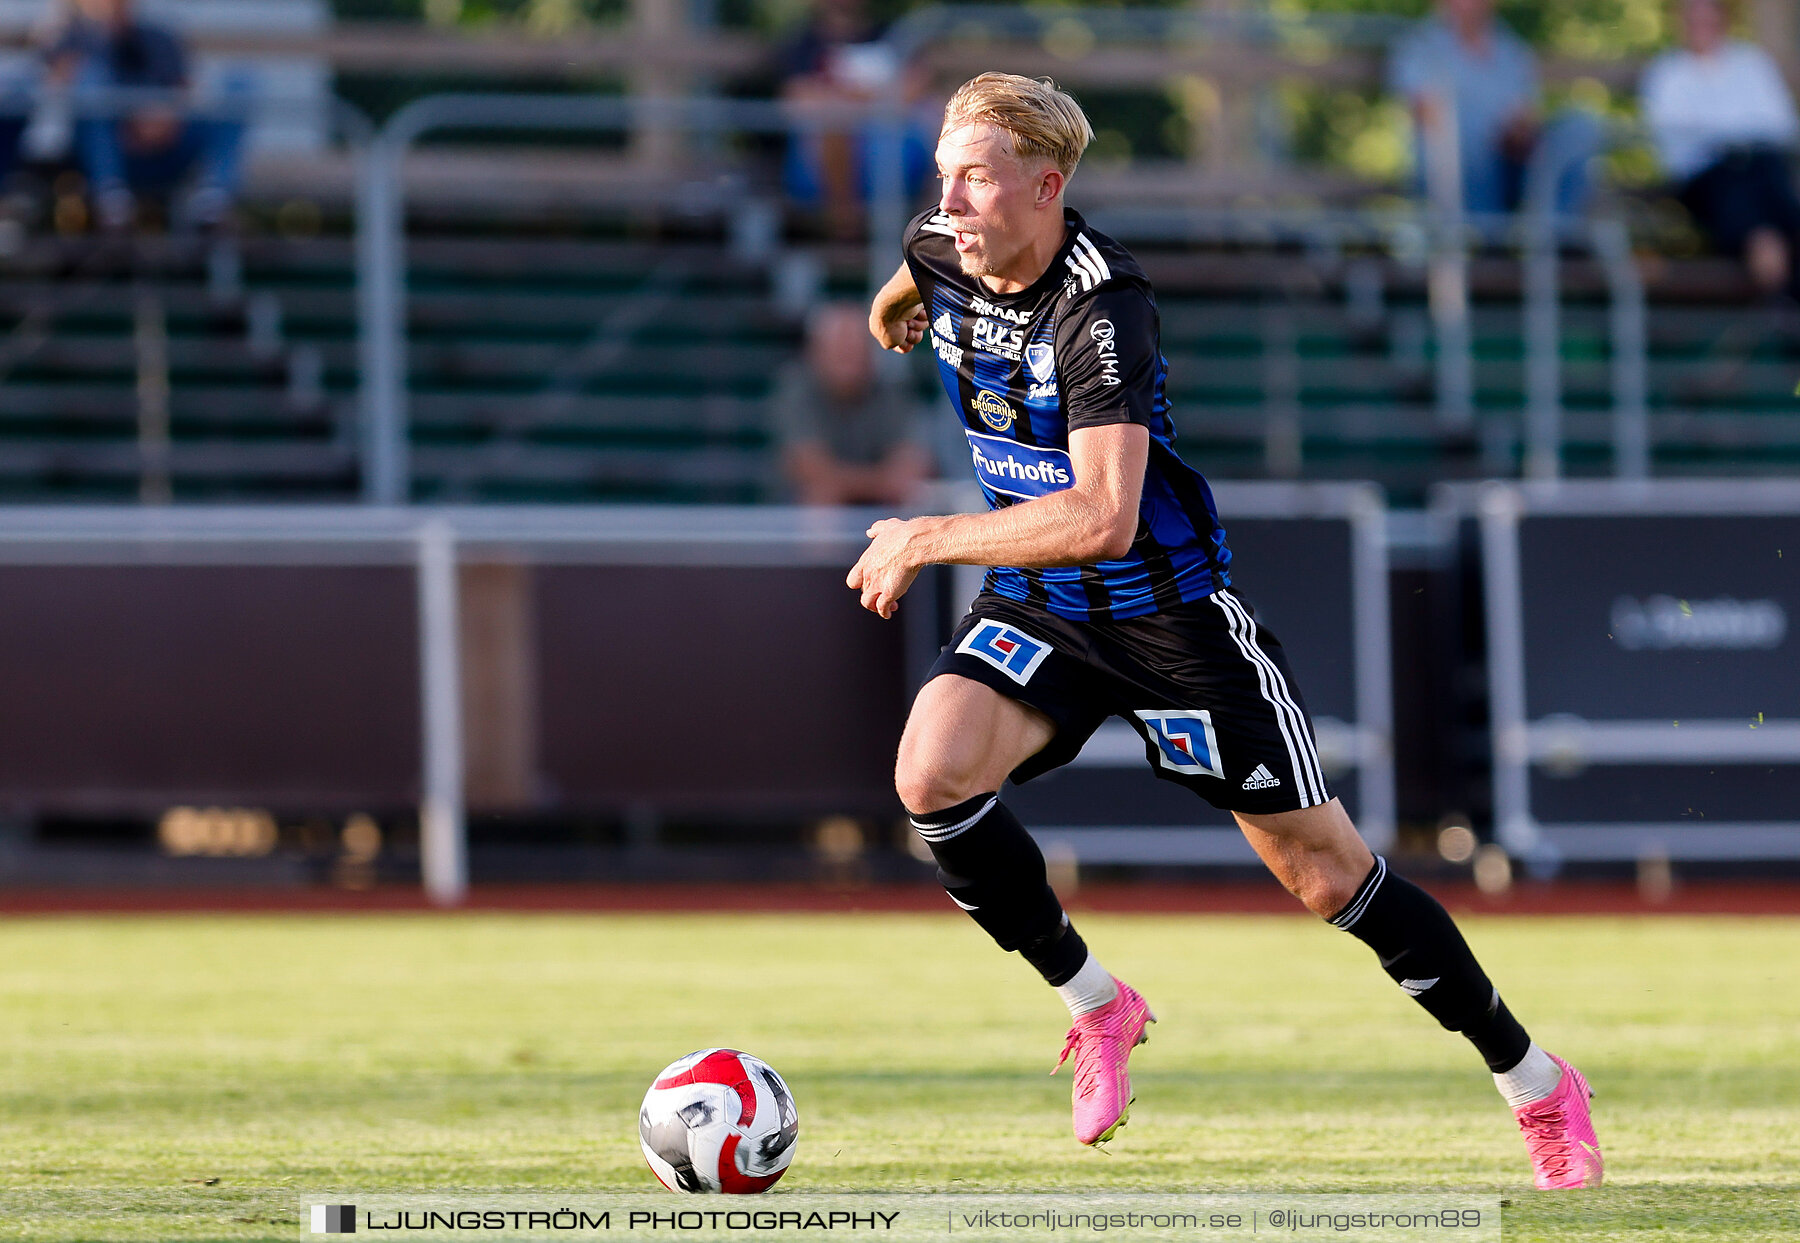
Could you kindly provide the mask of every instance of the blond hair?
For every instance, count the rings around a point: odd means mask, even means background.
[[[942,133],[972,123],[990,123],[1009,134],[1016,155],[1022,158],[1048,158],[1066,178],[1072,174],[1095,134],[1080,105],[1049,78],[1038,79],[997,72],[984,72],[961,86],[946,104]]]

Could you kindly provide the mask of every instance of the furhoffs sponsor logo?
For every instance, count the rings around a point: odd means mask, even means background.
[[[1071,460],[1065,451],[1021,445],[1013,442],[969,432],[967,436],[971,449],[973,466],[979,480],[994,492],[1019,497],[1035,497],[1072,487],[1075,481]]]
[[[1619,647],[1629,651],[1687,649],[1734,650],[1765,650],[1780,647],[1787,632],[1787,614],[1779,602],[1769,599],[1742,601],[1728,597],[1691,601],[1664,595],[1653,595],[1642,600],[1622,595],[1612,603],[1609,632]]]
[[[310,1210],[311,1234],[356,1233],[356,1207],[352,1205],[311,1205]]]

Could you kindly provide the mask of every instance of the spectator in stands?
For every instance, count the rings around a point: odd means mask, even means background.
[[[909,194],[933,165],[936,130],[928,118],[923,125],[916,113],[926,83],[916,67],[905,64],[892,48],[880,41],[883,30],[868,14],[863,0],[815,0],[810,19],[781,51],[782,96],[805,115],[830,117],[835,110],[860,110],[881,102],[895,106],[900,112],[903,192]],[[795,204],[823,212],[829,232],[838,237],[855,236],[861,223],[861,206],[871,195],[874,179],[873,161],[880,152],[875,127],[863,125],[854,129],[804,128],[795,131],[784,165],[784,190]]]
[[[1729,17],[1721,0],[1685,0],[1680,9],[1685,46],[1661,54],[1644,72],[1641,87],[1642,111],[1664,168],[1675,181],[1678,195],[1717,251],[1742,258],[1756,287],[1768,293],[1795,286],[1794,251],[1800,240],[1800,200],[1797,196],[1788,157],[1800,136],[1800,114],[1773,58],[1760,47],[1728,37]]]
[[[19,158],[38,87],[38,68],[35,58],[25,54],[0,51],[0,190],[4,189],[6,182]]]
[[[179,99],[148,99],[119,114],[120,96],[135,92],[179,94],[191,87],[187,52],[179,36],[166,27],[138,18],[133,0],[74,0],[70,13],[51,38],[46,54],[52,82],[72,88],[77,105],[76,147],[102,227],[116,232],[133,224],[139,194],[173,199],[178,187],[192,174],[195,183],[175,212],[182,223],[206,229],[225,223],[237,187],[243,124],[239,117],[200,115]]]
[[[919,404],[879,383],[864,309],[853,303],[827,303],[815,309],[807,323],[805,355],[784,371],[772,399],[771,424],[780,449],[782,471],[793,499],[805,504],[861,504],[899,506],[914,499],[935,470]]]
[[[1558,212],[1575,213],[1584,209],[1590,190],[1586,164],[1599,149],[1602,135],[1597,118],[1573,109],[1546,120],[1541,115],[1538,63],[1530,47],[1495,17],[1493,0],[1439,0],[1434,15],[1421,22],[1395,46],[1390,64],[1390,86],[1411,105],[1419,133],[1417,164],[1427,186],[1434,186],[1431,134],[1441,125],[1453,126],[1460,166],[1461,209],[1474,214],[1495,215],[1519,209],[1534,186]]]
[[[0,83],[0,190],[4,190],[5,184],[16,164],[28,118],[24,101],[4,85]]]

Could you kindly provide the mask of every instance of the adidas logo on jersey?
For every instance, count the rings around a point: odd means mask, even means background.
[[[1263,764],[1259,764],[1249,777],[1243,782],[1241,788],[1248,791],[1260,790],[1279,786],[1282,782]]]
[[[940,358],[951,368],[961,368],[964,352],[963,348],[956,343],[957,331],[949,311],[945,311],[932,323],[931,330],[933,348]]]

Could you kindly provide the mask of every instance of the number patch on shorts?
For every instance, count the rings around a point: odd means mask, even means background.
[[[1190,776],[1206,775],[1223,778],[1224,772],[1209,711],[1159,710],[1138,710],[1133,713],[1143,723],[1156,750],[1156,758],[1161,767]]]
[[[1051,651],[1050,645],[1026,635],[1015,628],[996,621],[982,621],[957,645],[956,652],[969,654],[991,665],[1020,685],[1025,685]]]

